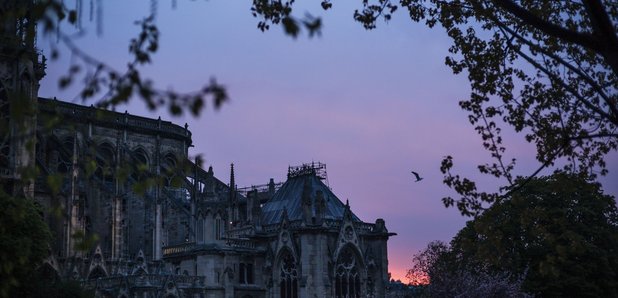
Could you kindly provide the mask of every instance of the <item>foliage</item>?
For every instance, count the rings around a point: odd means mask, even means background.
[[[430,275],[435,275],[438,273],[431,270],[439,270],[441,267],[436,265],[441,256],[445,254],[450,249],[446,243],[439,241],[431,241],[425,250],[421,251],[413,256],[413,267],[407,271],[406,276],[412,286],[422,286],[430,284]]]
[[[300,34],[302,28],[306,29],[310,37],[321,34],[321,19],[308,14],[306,14],[304,18],[300,19],[292,15],[293,7],[295,0],[287,0],[283,1],[279,0],[253,0],[251,11],[253,16],[261,18],[257,26],[261,31],[265,31],[269,29],[271,24],[281,24],[284,30],[285,34],[295,38]],[[331,1],[326,0],[321,2],[322,9],[327,10],[332,7]]]
[[[16,291],[25,286],[24,282],[33,274],[35,269],[48,254],[49,243],[51,235],[41,215],[41,210],[37,207],[32,199],[21,197],[10,196],[0,189],[0,234],[0,297],[14,297]]]
[[[42,298],[87,298],[95,296],[93,290],[87,290],[82,287],[79,281],[73,280],[59,280],[61,279],[51,280],[41,272],[38,269],[34,274],[30,276],[26,283],[27,283],[27,287],[21,287],[16,291],[15,296],[23,297]]]
[[[472,91],[469,99],[460,102],[460,106],[469,113],[469,119],[483,140],[483,144],[495,160],[492,164],[479,165],[479,172],[505,178],[508,184],[502,195],[478,191],[475,182],[451,174],[452,157],[445,158],[441,168],[445,176],[444,184],[454,188],[461,196],[456,205],[463,214],[470,215],[482,210],[482,202],[492,203],[514,190],[513,171],[516,159],[507,160],[501,134],[501,122],[510,125],[515,131],[524,133],[527,141],[536,144],[537,158],[542,165],[532,176],[561,158],[565,157],[564,170],[588,172],[600,167],[602,175],[606,173],[604,157],[608,152],[616,150],[618,143],[618,102],[618,64],[614,61],[618,48],[615,26],[618,21],[618,11],[615,5],[598,1],[553,1],[549,2],[473,1],[468,5],[457,2],[434,1],[435,7],[427,8],[419,1],[415,7],[409,7],[412,19],[425,19],[428,25],[440,23],[454,42],[449,51],[455,55],[446,58],[446,63],[457,73],[467,71]],[[446,197],[444,201],[447,206],[454,205],[455,199]]]
[[[608,1],[593,0],[571,1],[522,1],[500,0],[485,1],[437,0],[362,0],[362,9],[354,11],[354,19],[368,29],[375,29],[380,18],[388,22],[400,7],[406,10],[413,22],[423,22],[430,27],[441,25],[453,42],[445,61],[455,74],[466,73],[470,83],[471,91],[470,97],[459,102],[461,108],[469,113],[469,121],[482,138],[483,146],[489,151],[494,162],[477,166],[480,172],[504,179],[506,186],[497,191],[481,191],[474,181],[452,173],[453,157],[445,157],[441,166],[445,183],[459,194],[459,198],[446,197],[442,200],[446,206],[456,205],[463,215],[476,215],[488,205],[508,195],[513,189],[515,176],[513,172],[516,160],[507,158],[501,132],[505,124],[517,132],[525,134],[525,139],[535,145],[540,168],[529,176],[536,176],[543,168],[559,164],[569,171],[606,174],[604,156],[618,147],[618,36],[616,28],[618,24],[618,4]],[[264,20],[276,23],[278,14],[269,12],[263,14]],[[286,16],[292,15],[291,0],[282,10]],[[276,3],[281,1],[253,1]],[[328,9],[333,4],[328,1]]]
[[[407,276],[413,284],[419,281],[418,277],[424,277],[419,280],[425,283],[420,293],[420,297],[529,297],[529,295],[521,292],[521,279],[513,279],[510,273],[490,271],[477,264],[460,262],[455,252],[443,242],[433,241],[428,245],[426,249],[413,256],[413,268],[408,271]]]
[[[495,204],[466,225],[454,238],[449,246],[440,242],[431,242],[426,249],[413,257],[413,266],[406,275],[413,283],[418,276],[427,276],[429,283],[425,291],[429,296],[448,297],[459,295],[470,297],[522,297],[524,292],[543,297],[614,297],[618,294],[618,210],[613,197],[604,195],[599,185],[591,182],[589,177],[564,173],[557,173],[551,176],[534,178],[526,182],[522,179],[515,181],[519,185],[525,183],[517,193],[513,193],[509,198]]]
[[[462,260],[470,264],[474,259],[497,271],[506,271],[518,276],[525,276],[523,287],[526,291],[542,296],[553,297],[569,296],[584,297],[613,297],[618,295],[618,213],[613,197],[602,194],[599,184],[591,183],[584,177],[562,173],[547,177],[535,178],[530,181],[509,199],[495,204],[476,219],[470,222],[452,241],[452,250]],[[520,180],[516,183],[524,183]]]

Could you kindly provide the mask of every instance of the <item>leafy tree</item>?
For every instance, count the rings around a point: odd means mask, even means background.
[[[514,276],[524,276],[523,290],[544,297],[613,297],[618,296],[618,211],[613,197],[604,195],[598,184],[589,182],[587,178],[571,174],[559,173],[552,176],[532,179],[508,199],[495,204],[481,215],[466,225],[453,240],[451,250],[456,256],[458,263],[468,266],[485,266],[492,271],[510,273]],[[520,179],[515,183],[525,183]]]
[[[48,255],[48,245],[51,235],[41,215],[41,210],[37,207],[32,199],[18,196],[11,196],[0,189],[0,232],[0,297],[16,297],[27,285],[23,282],[27,280],[35,273],[35,269]]]
[[[407,276],[413,285],[421,286],[419,296],[424,297],[530,297],[521,291],[522,279],[513,278],[509,272],[487,270],[482,264],[462,262],[454,250],[444,243],[439,241],[432,241],[426,249],[413,256],[413,267],[408,271]]]
[[[567,170],[606,174],[604,155],[618,148],[618,36],[616,28],[618,24],[618,5],[611,1],[591,0],[571,1],[451,0],[363,0],[361,9],[355,11],[354,18],[367,29],[374,29],[381,18],[388,22],[399,8],[406,9],[413,22],[424,22],[428,27],[442,26],[453,42],[449,50],[452,54],[444,60],[455,74],[467,73],[472,92],[468,98],[459,102],[461,108],[468,112],[470,122],[482,138],[484,147],[490,152],[494,162],[477,166],[480,172],[505,179],[505,186],[497,191],[481,191],[473,180],[451,173],[454,158],[446,156],[440,169],[445,174],[444,183],[459,194],[460,198],[444,197],[445,206],[456,205],[463,215],[479,214],[487,205],[507,196],[514,190],[514,170],[516,159],[507,158],[501,134],[504,124],[523,134],[527,141],[535,144],[540,167],[530,177],[536,176],[542,169],[559,163]],[[259,28],[267,28],[264,23],[283,24],[287,31],[297,32],[306,21],[294,19],[292,11],[294,0],[254,0],[254,12],[262,17]],[[322,1],[322,8],[330,9],[334,1]],[[305,25],[311,34],[315,29]]]
[[[414,286],[425,286],[430,284],[430,275],[436,275],[439,273],[431,270],[438,270],[442,267],[436,265],[438,261],[449,249],[448,244],[440,241],[433,241],[428,244],[426,248],[413,256],[413,267],[407,271],[406,276],[408,279],[410,284]]]

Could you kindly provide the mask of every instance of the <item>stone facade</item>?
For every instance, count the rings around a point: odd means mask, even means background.
[[[85,286],[94,289],[99,297],[176,297],[384,297],[388,282],[387,239],[394,234],[388,232],[382,219],[369,223],[361,221],[352,211],[348,203],[341,202],[325,183],[325,164],[315,163],[289,168],[287,181],[280,183],[270,182],[261,186],[237,189],[232,165],[227,184],[215,177],[212,166],[206,171],[188,159],[187,151],[191,143],[191,132],[187,129],[159,119],[151,119],[46,99],[39,99],[39,123],[35,158],[42,174],[35,184],[35,198],[47,211],[44,215],[55,236],[50,257],[42,269],[54,278],[70,278],[82,280]],[[141,194],[135,191],[141,176],[162,178],[159,184],[147,186]],[[59,174],[64,179],[58,192],[54,193],[45,185],[48,178]],[[75,249],[79,244],[76,234],[93,240],[92,252]],[[48,130],[44,126],[52,116],[64,120]],[[123,175],[121,169],[129,164],[129,172]],[[175,185],[171,181],[180,176],[181,183]],[[53,210],[59,210],[63,216],[58,216]]]

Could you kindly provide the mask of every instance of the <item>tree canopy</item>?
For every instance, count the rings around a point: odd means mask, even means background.
[[[618,295],[618,212],[614,198],[603,194],[599,184],[588,182],[586,177],[561,173],[552,176],[532,179],[518,192],[509,199],[496,204],[466,226],[453,240],[453,250],[474,259],[482,260],[491,267],[525,277],[523,286],[527,291],[547,297],[569,296],[586,297],[612,297]],[[517,183],[523,183],[520,179]]]
[[[450,248],[439,250],[439,256],[431,258],[430,266],[424,265],[431,282],[436,281],[438,286],[446,281],[446,288],[451,288],[448,276],[459,276],[463,271],[473,275],[505,276],[514,281],[521,280],[521,290],[542,297],[614,297],[618,294],[618,211],[613,197],[603,194],[600,186],[583,176],[563,173],[558,173],[548,177],[539,177],[531,180],[509,198],[495,204],[467,224],[452,240]],[[415,258],[415,266],[411,273],[419,272]],[[525,182],[520,178],[516,183]]]
[[[48,255],[48,250],[51,234],[41,215],[42,210],[36,206],[33,199],[17,196],[10,196],[0,188],[0,228],[0,297],[10,297],[19,296],[15,291],[20,292],[27,288],[25,282],[35,273],[35,269]]]
[[[413,268],[409,269],[406,276],[412,285],[418,287],[417,297],[460,297],[464,298],[479,297],[522,297],[531,297],[521,289],[522,279],[514,278],[507,272],[489,271],[478,264],[461,262],[450,246],[440,241],[434,241],[429,243],[426,249],[413,256]]]

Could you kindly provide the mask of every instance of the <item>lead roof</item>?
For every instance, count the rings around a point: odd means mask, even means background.
[[[326,204],[323,218],[336,220],[344,218],[343,217],[346,206],[315,174],[300,175],[302,176],[291,177],[285,182],[273,196],[273,197],[262,206],[262,224],[265,225],[280,223],[282,221],[283,211],[286,210],[288,218],[290,221],[303,219],[302,198],[303,190],[306,180],[310,188],[310,195],[312,206],[315,206],[316,197],[318,191],[322,191]],[[352,221],[361,221],[355,214],[351,213]]]

